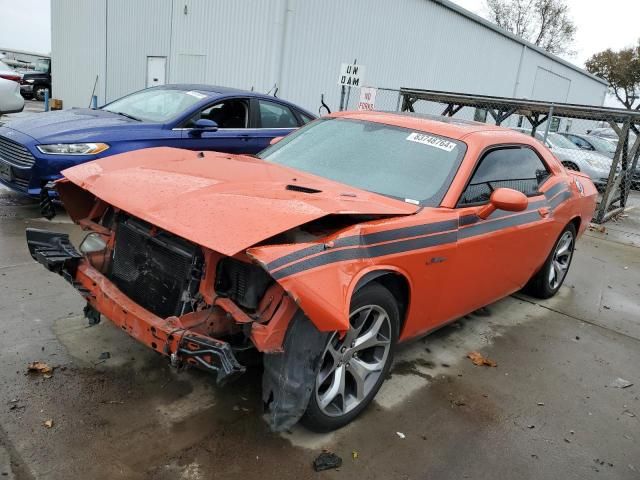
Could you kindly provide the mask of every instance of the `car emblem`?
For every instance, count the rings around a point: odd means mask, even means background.
[[[582,184],[578,179],[574,179],[575,184],[581,195],[582,196],[584,196],[584,188]]]

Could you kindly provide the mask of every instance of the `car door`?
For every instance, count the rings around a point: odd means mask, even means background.
[[[182,147],[193,150],[209,150],[237,154],[251,154],[261,150],[256,146],[256,142],[252,128],[251,101],[247,98],[235,97],[217,101],[206,106],[191,117],[179,127],[182,133]],[[214,121],[218,126],[218,131],[198,132],[193,128],[198,119],[206,119]]]
[[[451,312],[460,315],[477,309],[522,288],[544,261],[554,240],[552,222],[547,198],[540,191],[540,187],[552,177],[551,171],[542,158],[532,147],[521,145],[493,146],[481,156],[471,177],[458,202],[459,223],[457,257],[458,264],[455,287],[458,293]],[[492,191],[498,188],[511,188],[524,193],[528,198],[528,208],[522,212],[509,212],[497,210],[484,220],[476,214],[488,203]]]
[[[269,146],[271,140],[276,137],[284,136],[308,122],[310,118],[301,115],[289,106],[279,102],[263,99],[254,99],[254,109],[257,113],[256,115],[257,127],[254,132],[257,152]]]

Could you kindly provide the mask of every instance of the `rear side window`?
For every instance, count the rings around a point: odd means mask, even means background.
[[[314,118],[303,113],[299,111],[298,112],[299,117],[302,119],[302,125],[304,125],[314,120]]]
[[[498,188],[510,188],[521,192],[528,196],[539,194],[539,186],[549,177],[549,171],[537,154],[531,148],[523,147],[510,147],[491,150],[482,158],[460,200],[460,205],[469,205],[488,202],[492,192]]]
[[[272,102],[264,100],[259,100],[260,116],[260,124],[261,128],[296,128],[299,126],[297,120],[290,109],[288,107]]]

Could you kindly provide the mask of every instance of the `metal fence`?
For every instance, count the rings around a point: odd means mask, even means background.
[[[595,223],[602,223],[623,212],[633,189],[640,189],[640,166],[638,160],[640,153],[640,112],[602,107],[557,103],[510,98],[404,88],[399,89],[376,88],[374,102],[364,104],[364,108],[373,108],[380,111],[402,111],[447,116],[493,124],[512,129],[534,136],[548,147],[566,168],[583,172],[590,177],[600,192],[598,206],[594,219]],[[363,107],[359,89],[355,88],[345,94],[344,109],[355,110]]]

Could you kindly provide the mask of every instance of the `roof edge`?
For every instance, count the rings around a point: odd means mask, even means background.
[[[499,34],[525,46],[551,59],[608,87],[609,85],[607,81],[560,57],[547,51],[540,47],[500,27],[486,19],[464,8],[450,0],[429,0],[488,28]]]

